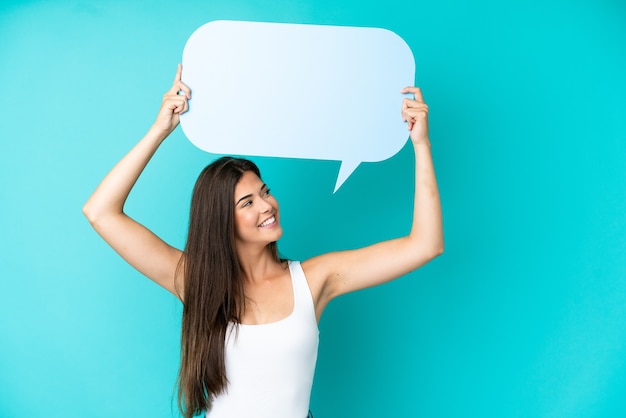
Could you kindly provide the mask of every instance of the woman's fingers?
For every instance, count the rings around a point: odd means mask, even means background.
[[[186,84],[182,82],[182,64],[178,64],[177,71],[171,88],[166,93],[163,98],[163,106],[175,114],[182,114],[188,110],[188,101],[190,98],[191,90]]]
[[[182,65],[179,64],[177,70],[172,87],[163,95],[161,106],[155,124],[168,135],[174,130],[179,123],[181,115],[189,110],[190,88],[181,80],[182,74]]]
[[[402,111],[403,113],[409,109],[414,109],[427,110],[428,106],[423,102],[418,101],[405,98],[402,103]]]
[[[420,88],[419,87],[407,86],[409,87],[405,87],[402,91],[403,94],[412,93],[414,96],[415,100],[423,103],[424,99]]]
[[[177,67],[177,71],[175,76],[173,84],[176,84],[177,82],[181,81],[182,77],[182,64],[179,63]]]
[[[188,109],[188,103],[185,96],[179,95],[178,94],[174,95],[169,94],[164,97],[163,103],[163,107],[170,109],[173,113],[178,114],[185,113]]]
[[[413,101],[410,101],[403,103],[402,116],[403,120],[409,123],[409,129],[411,129],[413,124],[417,119],[426,118],[428,113],[428,106],[424,103]]]
[[[191,90],[190,89],[186,84],[181,81],[178,81],[174,87],[172,88],[176,90],[176,94],[179,95],[186,97],[186,99],[190,99]]]
[[[412,130],[420,112],[427,112],[427,106],[424,102],[423,96],[420,88],[409,86],[401,90],[401,94],[413,94],[414,99],[404,98],[402,104],[402,120],[408,123],[408,130]]]
[[[402,119],[407,122],[407,129],[412,132],[411,135],[414,136],[413,130],[418,123],[420,126],[418,131],[422,131],[427,124],[428,112],[428,107],[424,101],[421,91],[418,87],[407,87],[402,90],[402,94],[413,94],[414,99],[404,98],[402,104]]]
[[[184,96],[188,99],[190,99],[190,88],[186,84],[182,82],[182,64],[178,64],[178,68],[171,88],[168,90],[167,94],[175,94],[179,95]]]

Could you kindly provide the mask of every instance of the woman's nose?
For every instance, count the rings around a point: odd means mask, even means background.
[[[261,204],[259,206],[261,213],[265,213],[270,211],[272,207],[267,201],[263,200],[261,200]]]

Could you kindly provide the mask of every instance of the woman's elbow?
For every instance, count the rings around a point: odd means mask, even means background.
[[[95,227],[102,217],[102,211],[98,211],[96,207],[89,201],[87,201],[82,208],[82,213],[87,219],[91,225]]]
[[[434,240],[432,241],[430,247],[429,245],[427,252],[429,261],[435,258],[436,258],[444,253],[444,241],[442,236],[440,239]]]
[[[82,208],[82,212],[83,214],[92,225],[97,221],[97,216],[96,212],[93,207],[94,206],[90,204],[90,201],[87,201]]]
[[[94,217],[91,210],[89,203],[88,201],[82,208],[82,212],[89,222],[92,223],[92,220]]]

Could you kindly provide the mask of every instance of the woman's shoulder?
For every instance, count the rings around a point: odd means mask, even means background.
[[[318,255],[300,262],[300,263],[307,274],[307,278],[309,275],[317,277],[317,276],[326,277],[334,264],[339,259],[336,256],[337,253],[327,253]]]

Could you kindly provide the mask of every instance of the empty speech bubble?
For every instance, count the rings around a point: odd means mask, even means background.
[[[181,116],[181,126],[188,139],[199,148],[210,153],[329,160],[340,160],[341,166],[335,186],[335,192],[361,162],[382,161],[396,154],[404,145],[408,137],[406,126],[401,119],[401,88],[414,84],[415,66],[413,55],[406,42],[393,32],[378,28],[349,27],[234,21],[212,21],[198,28],[189,38],[183,52],[183,81],[193,90],[189,111]]]

